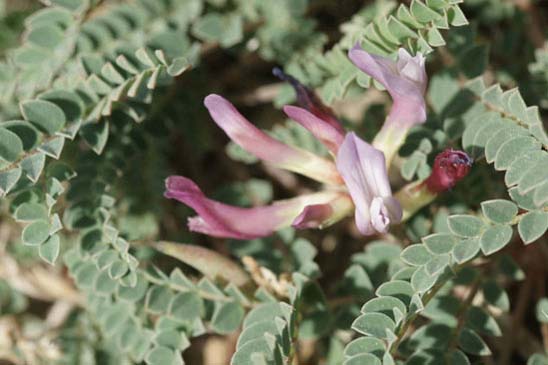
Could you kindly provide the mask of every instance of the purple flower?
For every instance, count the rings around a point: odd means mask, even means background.
[[[425,59],[420,52],[414,58],[403,48],[398,49],[398,59],[396,60],[368,53],[357,44],[349,51],[349,57],[356,66],[383,85],[392,97],[393,103],[389,114],[383,127],[373,141],[373,146],[382,150],[386,155],[389,165],[394,155],[402,145],[409,129],[415,125],[423,123],[426,119],[426,107],[424,96],[427,84],[427,77],[425,69]]]
[[[402,210],[397,200],[393,198],[387,174],[384,154],[359,138],[353,133],[348,132],[337,156],[337,167],[343,178],[356,207],[355,216],[356,224],[360,232],[366,236],[377,232],[386,233],[390,223],[396,223],[401,220]]]
[[[353,133],[346,134],[334,116],[328,120],[322,118],[321,113],[292,106],[283,107],[286,114],[305,127],[329,149],[335,158],[334,162],[304,150],[284,144],[263,132],[246,120],[227,100],[217,95],[209,95],[205,100],[205,104],[214,120],[236,144],[269,164],[301,174],[326,184],[323,191],[277,202],[268,206],[248,208],[230,206],[207,198],[195,183],[185,177],[172,176],[167,179],[165,196],[179,201],[193,208],[199,215],[189,219],[188,224],[190,230],[218,237],[227,237],[239,239],[250,239],[269,235],[279,229],[290,226],[300,229],[307,228],[320,228],[332,224],[355,211],[356,224],[362,234],[386,233],[389,225],[401,220],[401,209],[398,202],[392,197],[383,153],[362,140]],[[316,111],[325,110],[317,106]]]

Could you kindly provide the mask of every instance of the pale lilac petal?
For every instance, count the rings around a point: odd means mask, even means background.
[[[388,225],[390,224],[390,219],[388,214],[388,210],[386,208],[383,203],[383,199],[380,197],[375,197],[371,203],[370,207],[371,223],[373,227],[377,232],[386,233],[388,229]]]
[[[219,95],[211,94],[205,98],[204,103],[214,120],[226,133],[232,140],[246,150],[261,159],[278,167],[286,169],[303,175],[327,184],[339,184],[341,180],[337,172],[334,164],[329,160],[322,158],[302,149],[289,146],[271,137],[256,127],[241,115],[231,103]]]
[[[398,201],[392,197],[375,197],[370,206],[371,224],[376,231],[382,233],[386,233],[390,224],[400,222],[402,217],[402,209]]]
[[[398,61],[395,61],[389,58],[371,54],[365,51],[357,44],[349,52],[349,57],[356,66],[382,84],[390,94],[394,103],[387,121],[389,123],[398,123],[406,127],[421,123],[426,120],[426,109],[424,97],[424,93],[426,89],[427,77],[424,67],[424,57],[420,54],[412,58],[404,49],[400,49]]]
[[[383,233],[387,230],[381,227],[391,222],[397,222],[401,213],[389,198],[392,196],[383,153],[362,140],[353,133],[348,133],[339,150],[336,161],[339,172],[343,178],[356,207],[355,217],[357,226],[361,233],[368,235],[376,231]],[[390,210],[385,204],[385,199],[390,205]],[[389,219],[387,223],[381,213]],[[372,203],[376,204],[373,208]]]
[[[180,176],[171,176],[166,181],[166,190],[164,195],[168,198],[177,200],[189,206],[198,213],[197,217],[189,218],[188,225],[190,230],[203,233],[217,237],[243,239],[250,239],[267,236],[279,229],[290,226],[297,216],[309,205],[329,203],[342,193],[336,192],[323,192],[300,196],[296,198],[275,202],[274,204],[260,207],[244,208],[232,206],[212,200],[206,197],[197,185],[190,179]]]
[[[400,203],[397,199],[392,196],[388,196],[390,197],[383,197],[383,203],[386,208],[388,211],[389,218],[390,216],[392,220],[392,223],[397,223],[401,222],[403,214],[402,208]]]
[[[307,110],[295,106],[287,105],[283,109],[287,116],[299,123],[308,130],[318,139],[336,156],[338,149],[344,138],[344,134],[339,130],[335,128],[329,123],[319,118]]]

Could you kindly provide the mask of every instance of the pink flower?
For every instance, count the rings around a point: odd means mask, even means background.
[[[409,129],[415,125],[424,123],[426,119],[426,106],[424,96],[427,84],[427,77],[425,69],[425,59],[420,52],[414,58],[403,48],[399,48],[397,61],[384,57],[368,53],[357,44],[349,52],[349,57],[356,66],[383,85],[392,97],[393,104],[385,123],[373,142],[374,146],[385,152],[388,165],[403,143]]]
[[[347,197],[342,193],[334,191],[327,191],[304,195],[291,199],[276,202],[269,206],[249,208],[244,208],[227,205],[207,198],[196,184],[189,179],[181,176],[170,176],[166,181],[165,197],[175,199],[191,207],[197,212],[198,216],[189,218],[188,225],[190,230],[218,237],[227,237],[239,239],[251,239],[270,235],[277,230],[291,225],[305,208],[326,211],[330,214],[318,214],[312,213],[311,217],[300,218],[295,224],[299,227],[318,227],[330,218],[338,207],[331,207],[338,204],[343,208]],[[351,202],[346,202],[347,207],[352,207]]]
[[[172,176],[167,179],[165,196],[191,206],[199,215],[189,219],[188,224],[190,230],[218,237],[227,237],[239,239],[250,239],[269,235],[279,229],[290,226],[300,229],[307,228],[320,228],[332,224],[355,211],[356,224],[362,234],[386,233],[389,225],[401,220],[401,208],[391,194],[383,153],[362,140],[353,133],[346,134],[334,116],[327,121],[318,110],[329,110],[317,106],[310,110],[292,106],[283,107],[286,114],[301,124],[323,143],[336,158],[334,162],[301,149],[287,145],[269,136],[247,121],[227,100],[217,95],[209,95],[205,100],[205,104],[214,120],[235,143],[264,161],[277,167],[295,172],[327,184],[322,191],[276,202],[268,206],[249,208],[234,207],[208,199],[194,182],[182,176]],[[311,105],[321,104],[317,98]]]

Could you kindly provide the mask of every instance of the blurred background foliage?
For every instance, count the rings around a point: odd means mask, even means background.
[[[547,139],[544,126],[548,105],[547,6],[540,0],[411,0],[278,0],[0,0],[0,297],[0,362],[10,364],[366,364],[548,364],[547,258],[548,198]],[[254,123],[281,140],[320,153],[326,152],[304,129],[284,117],[279,107],[296,100],[293,90],[272,76],[272,67],[279,66],[315,90],[349,128],[370,140],[382,125],[390,100],[346,59],[346,51],[358,40],[367,51],[388,55],[401,46],[427,54],[429,116],[427,123],[412,130],[390,173],[394,189],[429,175],[435,155],[447,147],[464,149],[476,159],[469,177],[386,236],[363,239],[348,219],[323,231],[281,231],[269,238],[246,241],[228,241],[189,233],[185,223],[192,210],[163,198],[163,180],[174,173],[191,177],[214,199],[243,206],[263,204],[313,189],[312,182],[267,167],[228,141],[206,113],[202,99],[211,92],[226,96]]]

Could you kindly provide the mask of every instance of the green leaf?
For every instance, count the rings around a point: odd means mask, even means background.
[[[459,69],[470,79],[482,75],[486,69],[488,64],[489,56],[489,48],[484,45],[473,45],[464,51],[466,52],[461,53],[458,58]]]
[[[479,235],[483,227],[483,222],[478,218],[474,216],[468,215],[453,215],[448,218],[448,225],[451,232],[458,236],[465,237],[475,237]]]
[[[360,337],[348,343],[344,351],[344,355],[347,357],[351,357],[363,353],[370,353],[376,355],[380,360],[384,354],[386,350],[386,346],[382,340],[372,337]]]
[[[502,255],[499,260],[498,264],[500,272],[512,280],[516,281],[520,281],[525,279],[525,273],[516,263],[511,256],[507,255]]]
[[[510,310],[510,301],[507,294],[502,287],[498,285],[496,281],[492,280],[488,280],[482,284],[482,288],[483,294],[487,302],[492,305],[506,312]]]
[[[76,270],[74,274],[76,283],[78,287],[85,288],[91,288],[95,282],[95,280],[99,273],[93,262],[86,262],[80,266]]]
[[[414,289],[419,292],[424,292],[431,288],[435,284],[437,277],[429,274],[426,270],[425,266],[420,266],[411,277],[411,284]]]
[[[39,245],[43,243],[48,239],[49,235],[49,223],[44,220],[35,221],[24,228],[22,234],[22,240],[24,244],[31,245]]]
[[[184,332],[174,329],[168,329],[166,330],[162,330],[157,332],[154,340],[156,344],[174,349],[174,350],[178,350],[182,351],[190,346],[190,343]]]
[[[54,24],[49,24],[51,25],[46,25],[34,27],[27,33],[26,40],[31,43],[38,46],[48,49],[52,49],[56,47],[63,41],[64,35],[62,31],[58,25]]]
[[[47,221],[48,219],[48,212],[46,207],[43,204],[27,202],[20,205],[16,210],[14,214],[14,218],[18,221],[25,222],[31,222],[36,220],[40,220]]]
[[[483,213],[489,220],[495,223],[503,224],[511,222],[518,212],[518,207],[513,202],[506,200],[500,199],[491,200],[482,202],[481,205]]]
[[[110,277],[115,280],[122,278],[127,272],[129,268],[127,263],[125,261],[119,260],[115,260],[110,266],[108,270],[109,272]]]
[[[464,328],[461,333],[459,337],[459,345],[464,352],[474,355],[483,356],[487,356],[491,354],[491,351],[485,343],[477,333],[467,328]]]
[[[159,314],[167,312],[168,308],[173,296],[172,292],[166,287],[162,286],[154,286],[148,290],[146,298],[145,305],[148,311],[155,314]]]
[[[474,306],[471,306],[468,311],[466,315],[466,325],[470,328],[478,332],[488,336],[494,336],[498,337],[502,334],[501,330],[496,320],[482,308]]]
[[[21,111],[24,117],[35,125],[40,129],[49,134],[53,134],[61,129],[65,125],[66,119],[62,109],[53,103],[42,100],[32,100],[21,103]]]
[[[425,4],[418,0],[413,0],[410,6],[411,13],[419,22],[424,23],[428,23],[437,20],[442,16],[440,14],[426,6]]]
[[[183,57],[178,57],[173,60],[171,64],[167,69],[168,74],[171,76],[175,77],[180,75],[190,68],[192,66],[191,65],[187,59]]]
[[[60,239],[58,235],[51,235],[48,240],[39,246],[39,253],[40,257],[50,264],[54,265],[60,251]]]
[[[511,226],[505,225],[494,225],[485,230],[481,236],[480,243],[481,249],[485,255],[489,255],[502,249],[510,240],[512,236],[513,230]]]
[[[501,146],[508,141],[515,138],[520,135],[524,135],[527,133],[524,129],[513,124],[508,123],[508,126],[500,128],[501,129],[497,131],[490,137],[485,146],[485,156],[488,163],[493,163],[498,152]]]
[[[51,4],[60,6],[61,7],[65,8],[72,11],[76,11],[80,9],[83,5],[84,4],[84,0],[50,0]]]
[[[238,350],[244,345],[248,342],[261,337],[266,333],[269,333],[276,336],[280,332],[274,320],[267,320],[263,321],[256,322],[249,326],[244,329],[238,338],[236,349]]]
[[[104,121],[99,121],[101,122],[89,123],[84,125],[80,130],[80,135],[84,140],[93,150],[96,154],[101,154],[107,142],[109,134],[109,123]]]
[[[444,254],[440,255],[437,255],[432,257],[432,258],[425,266],[426,272],[429,274],[434,276],[437,275],[450,264],[451,258],[449,254]]]
[[[536,353],[529,357],[528,362],[527,360],[527,365],[548,365],[548,356],[544,355],[546,354]]]
[[[64,146],[65,138],[61,136],[57,136],[50,139],[45,142],[38,147],[38,150],[55,159],[58,159],[60,156]]]
[[[395,320],[394,309],[397,308],[400,312],[404,314],[407,312],[407,308],[405,304],[400,300],[395,297],[386,296],[384,297],[380,297],[374,298],[364,304],[361,309],[361,313],[376,312],[381,313],[386,315]]]
[[[140,300],[144,297],[147,292],[148,284],[147,280],[140,274],[137,277],[137,281],[135,286],[131,287],[119,285],[117,291],[118,296],[120,299],[132,302],[136,302]]]
[[[480,250],[480,242],[478,238],[471,238],[460,241],[456,244],[452,252],[453,256],[458,263],[461,264],[475,257]]]
[[[103,271],[97,276],[93,287],[96,292],[102,294],[109,294],[113,293],[116,289],[117,287],[117,283],[116,281],[111,279],[109,275],[108,271]]]
[[[425,264],[431,259],[432,255],[426,248],[426,246],[422,244],[413,244],[404,249],[401,254],[401,259],[406,263],[413,266],[420,266]]]
[[[45,154],[41,153],[37,153],[29,156],[25,158],[21,161],[21,167],[27,177],[34,183],[36,183],[42,172],[45,165],[45,161],[46,159]]]
[[[522,155],[527,155],[541,149],[541,145],[535,138],[528,136],[518,136],[502,144],[495,155],[495,170],[507,170],[515,160],[520,160]]]
[[[545,233],[548,228],[548,212],[536,211],[531,211],[523,216],[519,222],[518,227],[518,232],[524,243],[528,244],[538,239]]]
[[[203,309],[203,302],[196,292],[187,292],[185,293],[180,293],[174,296],[169,306],[169,313],[176,319],[185,322],[189,323],[193,323],[198,317],[199,319]]]
[[[536,210],[537,208],[533,200],[533,195],[531,192],[526,194],[520,194],[517,187],[514,187],[510,189],[509,188],[508,192],[513,201],[515,201],[519,207],[528,210]]]
[[[241,41],[243,36],[242,29],[242,20],[240,15],[236,14],[231,14],[225,15],[210,12],[195,22],[192,27],[192,33],[199,39],[205,41],[215,41],[220,43],[224,47],[229,47]]]
[[[252,361],[251,355],[257,353],[265,355],[267,361],[273,362],[273,352],[271,348],[267,342],[264,338],[260,337],[251,341],[249,341],[236,351],[231,360],[231,365],[256,365],[256,362]]]
[[[28,151],[34,149],[38,145],[40,138],[40,133],[30,122],[23,120],[13,120],[2,123],[2,127],[12,132],[18,136],[21,141],[23,145],[23,150]]]
[[[364,353],[362,354],[356,355],[346,360],[343,364],[344,365],[361,365],[365,364],[370,365],[382,365],[381,360],[377,357],[372,354]]]
[[[5,196],[15,185],[21,176],[22,171],[21,167],[17,166],[17,167],[2,171],[0,171],[0,196]]]
[[[383,314],[379,313],[365,313],[356,318],[352,324],[352,329],[362,334],[385,339],[389,337],[388,332],[394,332],[396,325],[394,321],[389,317]]]
[[[161,346],[153,348],[145,357],[145,362],[150,365],[169,365],[176,364],[175,360],[178,355],[174,352],[176,351],[166,347]],[[182,364],[182,362],[179,363]]]
[[[539,322],[544,323],[548,323],[548,298],[544,297],[545,298],[541,298],[537,304],[536,309],[536,317]]]
[[[548,180],[548,169],[545,167],[548,166],[548,153],[545,153],[542,159],[538,161],[524,174],[522,176],[519,182],[518,188],[520,193],[524,194],[541,185]]]
[[[437,233],[424,237],[422,240],[429,251],[436,255],[439,255],[451,252],[455,244],[455,239],[453,235],[444,233]]]
[[[376,295],[381,296],[390,296],[395,297],[399,299],[407,305],[410,303],[411,298],[414,293],[414,290],[409,282],[405,281],[397,280],[387,282],[380,285],[376,291]]]
[[[243,327],[244,329],[253,324],[257,322],[265,320],[269,320],[273,321],[277,317],[281,317],[287,319],[284,315],[281,304],[277,302],[270,302],[261,304],[251,310],[246,317],[243,323]]]
[[[511,186],[516,184],[520,181],[522,176],[529,170],[535,166],[537,162],[543,160],[545,153],[544,151],[533,151],[523,155],[518,158],[511,163],[505,175],[505,182],[507,186]]]
[[[218,333],[223,334],[227,334],[232,332],[236,330],[239,326],[244,316],[245,312],[242,306],[238,302],[232,301],[223,303],[221,302],[216,302],[215,309],[212,319],[211,324],[214,330]]]
[[[0,126],[0,158],[8,162],[12,162],[16,160],[23,151],[23,144],[21,140],[18,135],[7,129]]]

